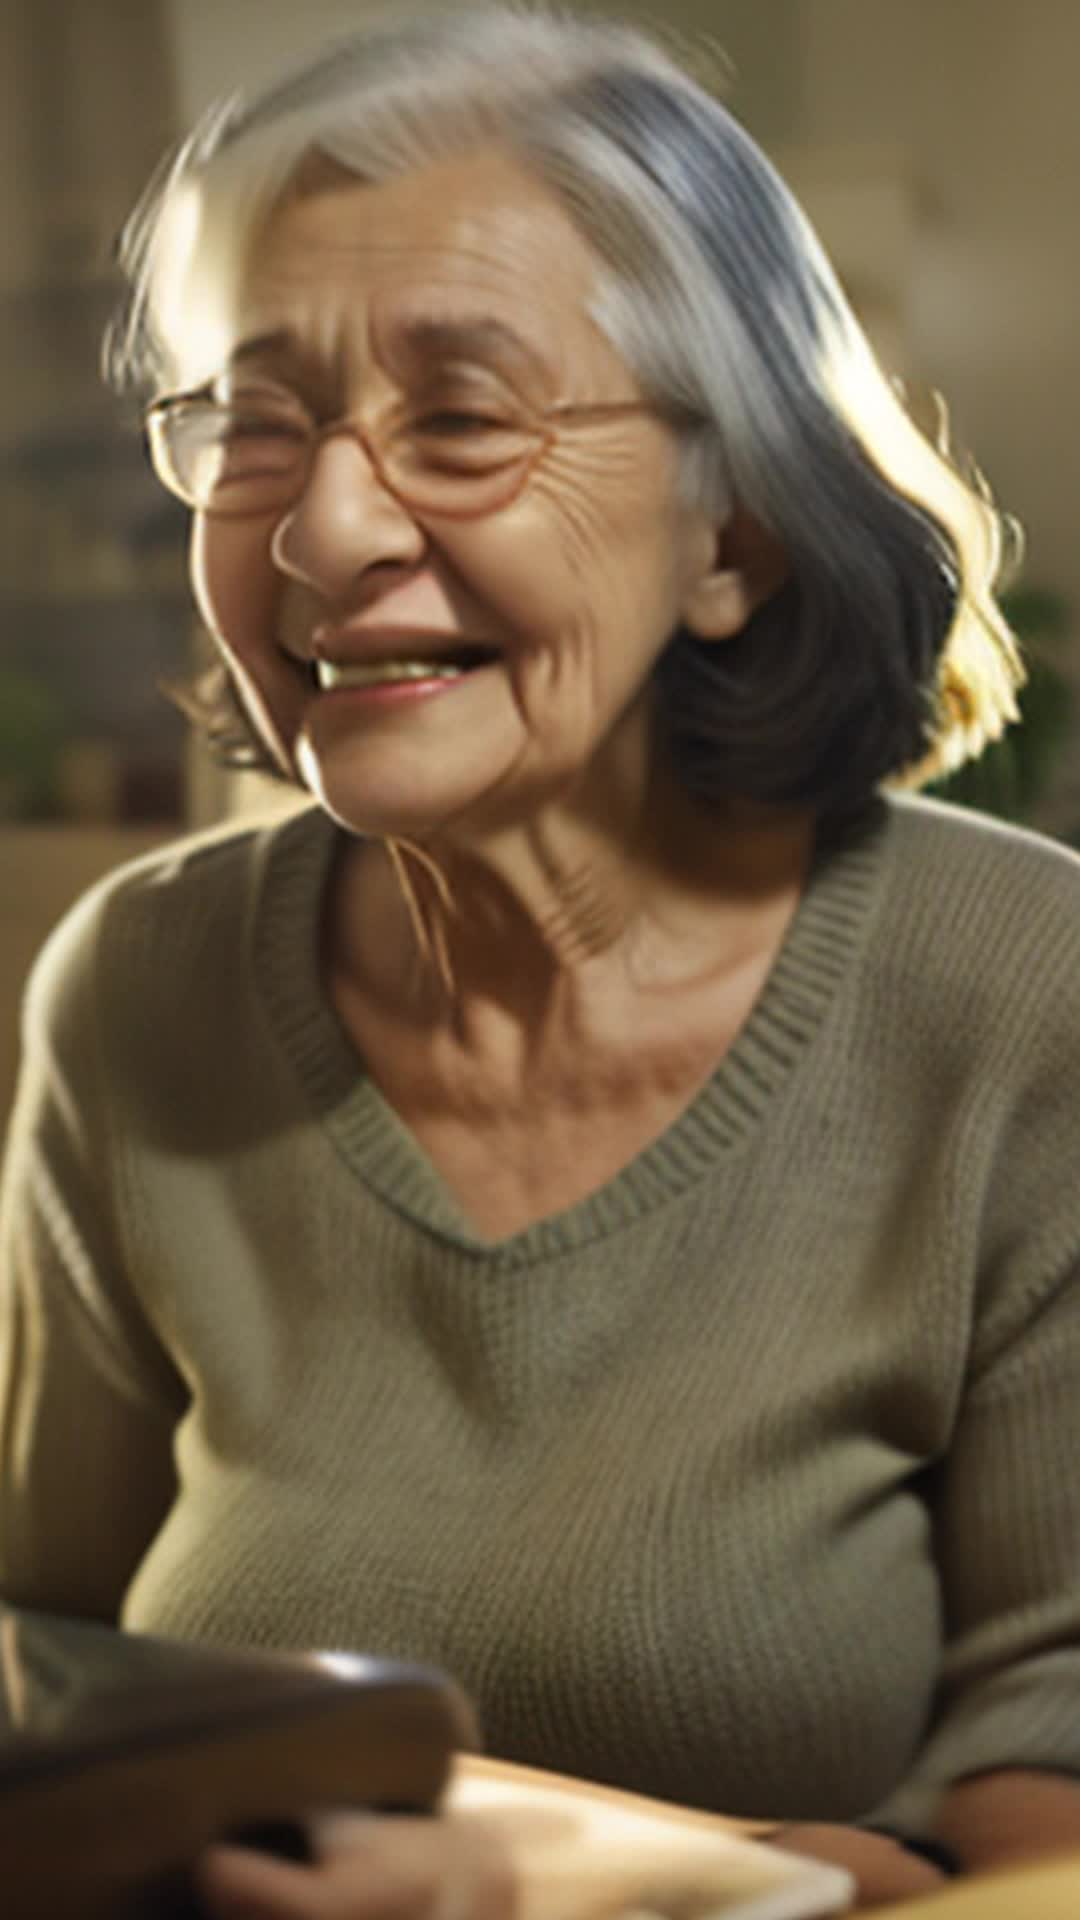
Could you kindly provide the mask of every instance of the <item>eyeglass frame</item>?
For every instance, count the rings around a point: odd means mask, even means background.
[[[494,506],[456,509],[419,507],[388,477],[382,456],[368,429],[350,413],[321,424],[311,417],[311,432],[299,487],[279,503],[283,514],[302,497],[319,446],[329,438],[345,433],[360,443],[381,486],[408,511],[423,519],[476,520],[505,509],[521,497],[540,461],[556,442],[561,424],[584,424],[623,417],[650,416],[683,425],[700,424],[698,416],[661,407],[656,402],[627,400],[589,403],[559,403],[530,416],[530,423],[540,428],[535,448],[527,455],[509,493]],[[213,379],[198,387],[162,395],[144,410],[143,427],[153,471],[163,486],[191,510],[211,518],[246,518],[270,509],[248,508],[231,509],[209,506],[173,482],[157,449],[164,446],[163,422],[184,406],[200,405],[226,412],[228,404],[212,399]]]

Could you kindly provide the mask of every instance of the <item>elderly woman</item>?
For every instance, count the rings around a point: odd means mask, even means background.
[[[976,751],[1012,713],[1017,662],[993,599],[1001,529],[985,499],[915,429],[873,358],[804,219],[748,136],[659,46],[621,26],[498,11],[382,25],[203,121],[140,213],[129,250],[135,289],[119,344],[126,371],[153,388],[147,424],[157,473],[191,507],[193,587],[225,669],[212,726],[315,800],[283,821],[201,837],[110,878],[55,933],[33,976],[4,1197],[0,1590],[10,1600],[223,1643],[351,1645],[440,1662],[473,1693],[493,1752],[702,1806],[774,1817],[892,1891],[934,1877],[915,1849],[944,1841],[968,1864],[1080,1836],[1080,1512],[1077,861],[1055,846],[893,790]],[[345,1867],[267,1870],[256,1912],[367,1913],[371,1881]]]

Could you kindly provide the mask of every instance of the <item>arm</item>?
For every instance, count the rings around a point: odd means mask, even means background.
[[[1026,1769],[1001,1769],[959,1781],[944,1794],[932,1826],[931,1840],[940,1842],[965,1873],[976,1874],[1055,1853],[1080,1851],[1080,1781],[1066,1775]],[[773,1838],[780,1846],[844,1867],[853,1874],[859,1887],[859,1910],[931,1892],[947,1883],[942,1871],[882,1834],[821,1822],[782,1827]]]
[[[983,1870],[1059,1851],[1080,1851],[1080,1781],[1069,1776],[1033,1770],[1001,1769],[958,1782],[945,1796],[934,1825],[938,1835],[971,1870]]]
[[[11,1603],[114,1619],[128,1579],[172,1498],[171,1434],[181,1403],[177,1384],[126,1287],[113,1208],[113,1140],[99,1030],[100,1004],[96,979],[102,911],[81,907],[54,935],[35,968],[25,1002],[22,1068],[0,1191],[0,1596]]]
[[[866,1819],[918,1840],[940,1841],[971,1872],[1080,1844],[1080,1473],[1080,1196],[1073,1169],[1077,1148],[1077,1045],[1080,1011],[1061,990],[1042,997],[1039,1019],[1022,1022],[1022,1086],[1000,1089],[1000,1117],[978,1156],[979,1129],[957,1130],[957,1202],[946,1256],[955,1272],[977,1271],[967,1366],[948,1451],[928,1486],[945,1626],[944,1665],[935,1718],[906,1778]],[[864,1855],[864,1842],[887,1848],[888,1840],[842,1828],[803,1826],[786,1830],[779,1842],[852,1866],[865,1886],[888,1859]],[[979,1202],[963,1211],[962,1182]],[[986,1091],[991,1108],[999,1090],[992,1073]]]
[[[979,1281],[968,1372],[947,1456],[937,1473],[931,1503],[947,1633],[938,1715],[908,1777],[871,1818],[909,1833],[936,1835],[973,1869],[1080,1842],[1080,1474],[1080,1203],[1074,1174],[1077,1054],[1067,1007],[1051,1035],[1032,1036],[1030,1077],[986,1168],[977,1258]]]

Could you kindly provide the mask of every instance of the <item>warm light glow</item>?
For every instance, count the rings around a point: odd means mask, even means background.
[[[933,765],[909,770],[916,779],[949,771],[1003,733],[1006,724],[1018,717],[1017,689],[1024,679],[1013,638],[993,599],[1005,563],[1015,556],[1005,553],[1005,526],[982,491],[978,474],[962,475],[950,462],[947,414],[940,399],[936,444],[919,429],[878,364],[868,344],[856,337],[838,340],[824,372],[838,408],[882,472],[902,494],[926,507],[955,536],[964,567],[957,613],[941,664],[939,699],[952,724],[945,752],[938,748]]]
[[[226,351],[226,337],[220,300],[212,299],[209,286],[197,284],[206,249],[201,199],[197,186],[189,184],[178,187],[165,203],[154,242],[150,274],[150,300],[159,334],[183,360],[177,371],[178,384],[189,384],[221,365]]]
[[[311,1664],[339,1679],[356,1683],[366,1683],[379,1676],[381,1669],[377,1661],[368,1656],[344,1652],[324,1651],[309,1655]]]

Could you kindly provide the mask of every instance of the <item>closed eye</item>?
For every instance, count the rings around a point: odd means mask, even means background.
[[[534,443],[528,428],[510,414],[468,408],[446,407],[430,409],[415,416],[404,428],[401,445],[408,448],[413,461],[429,470],[468,475],[485,474],[514,465],[528,456]]]
[[[472,411],[447,409],[423,414],[411,423],[413,432],[466,436],[472,434],[504,431],[513,427],[514,423],[504,417]]]

